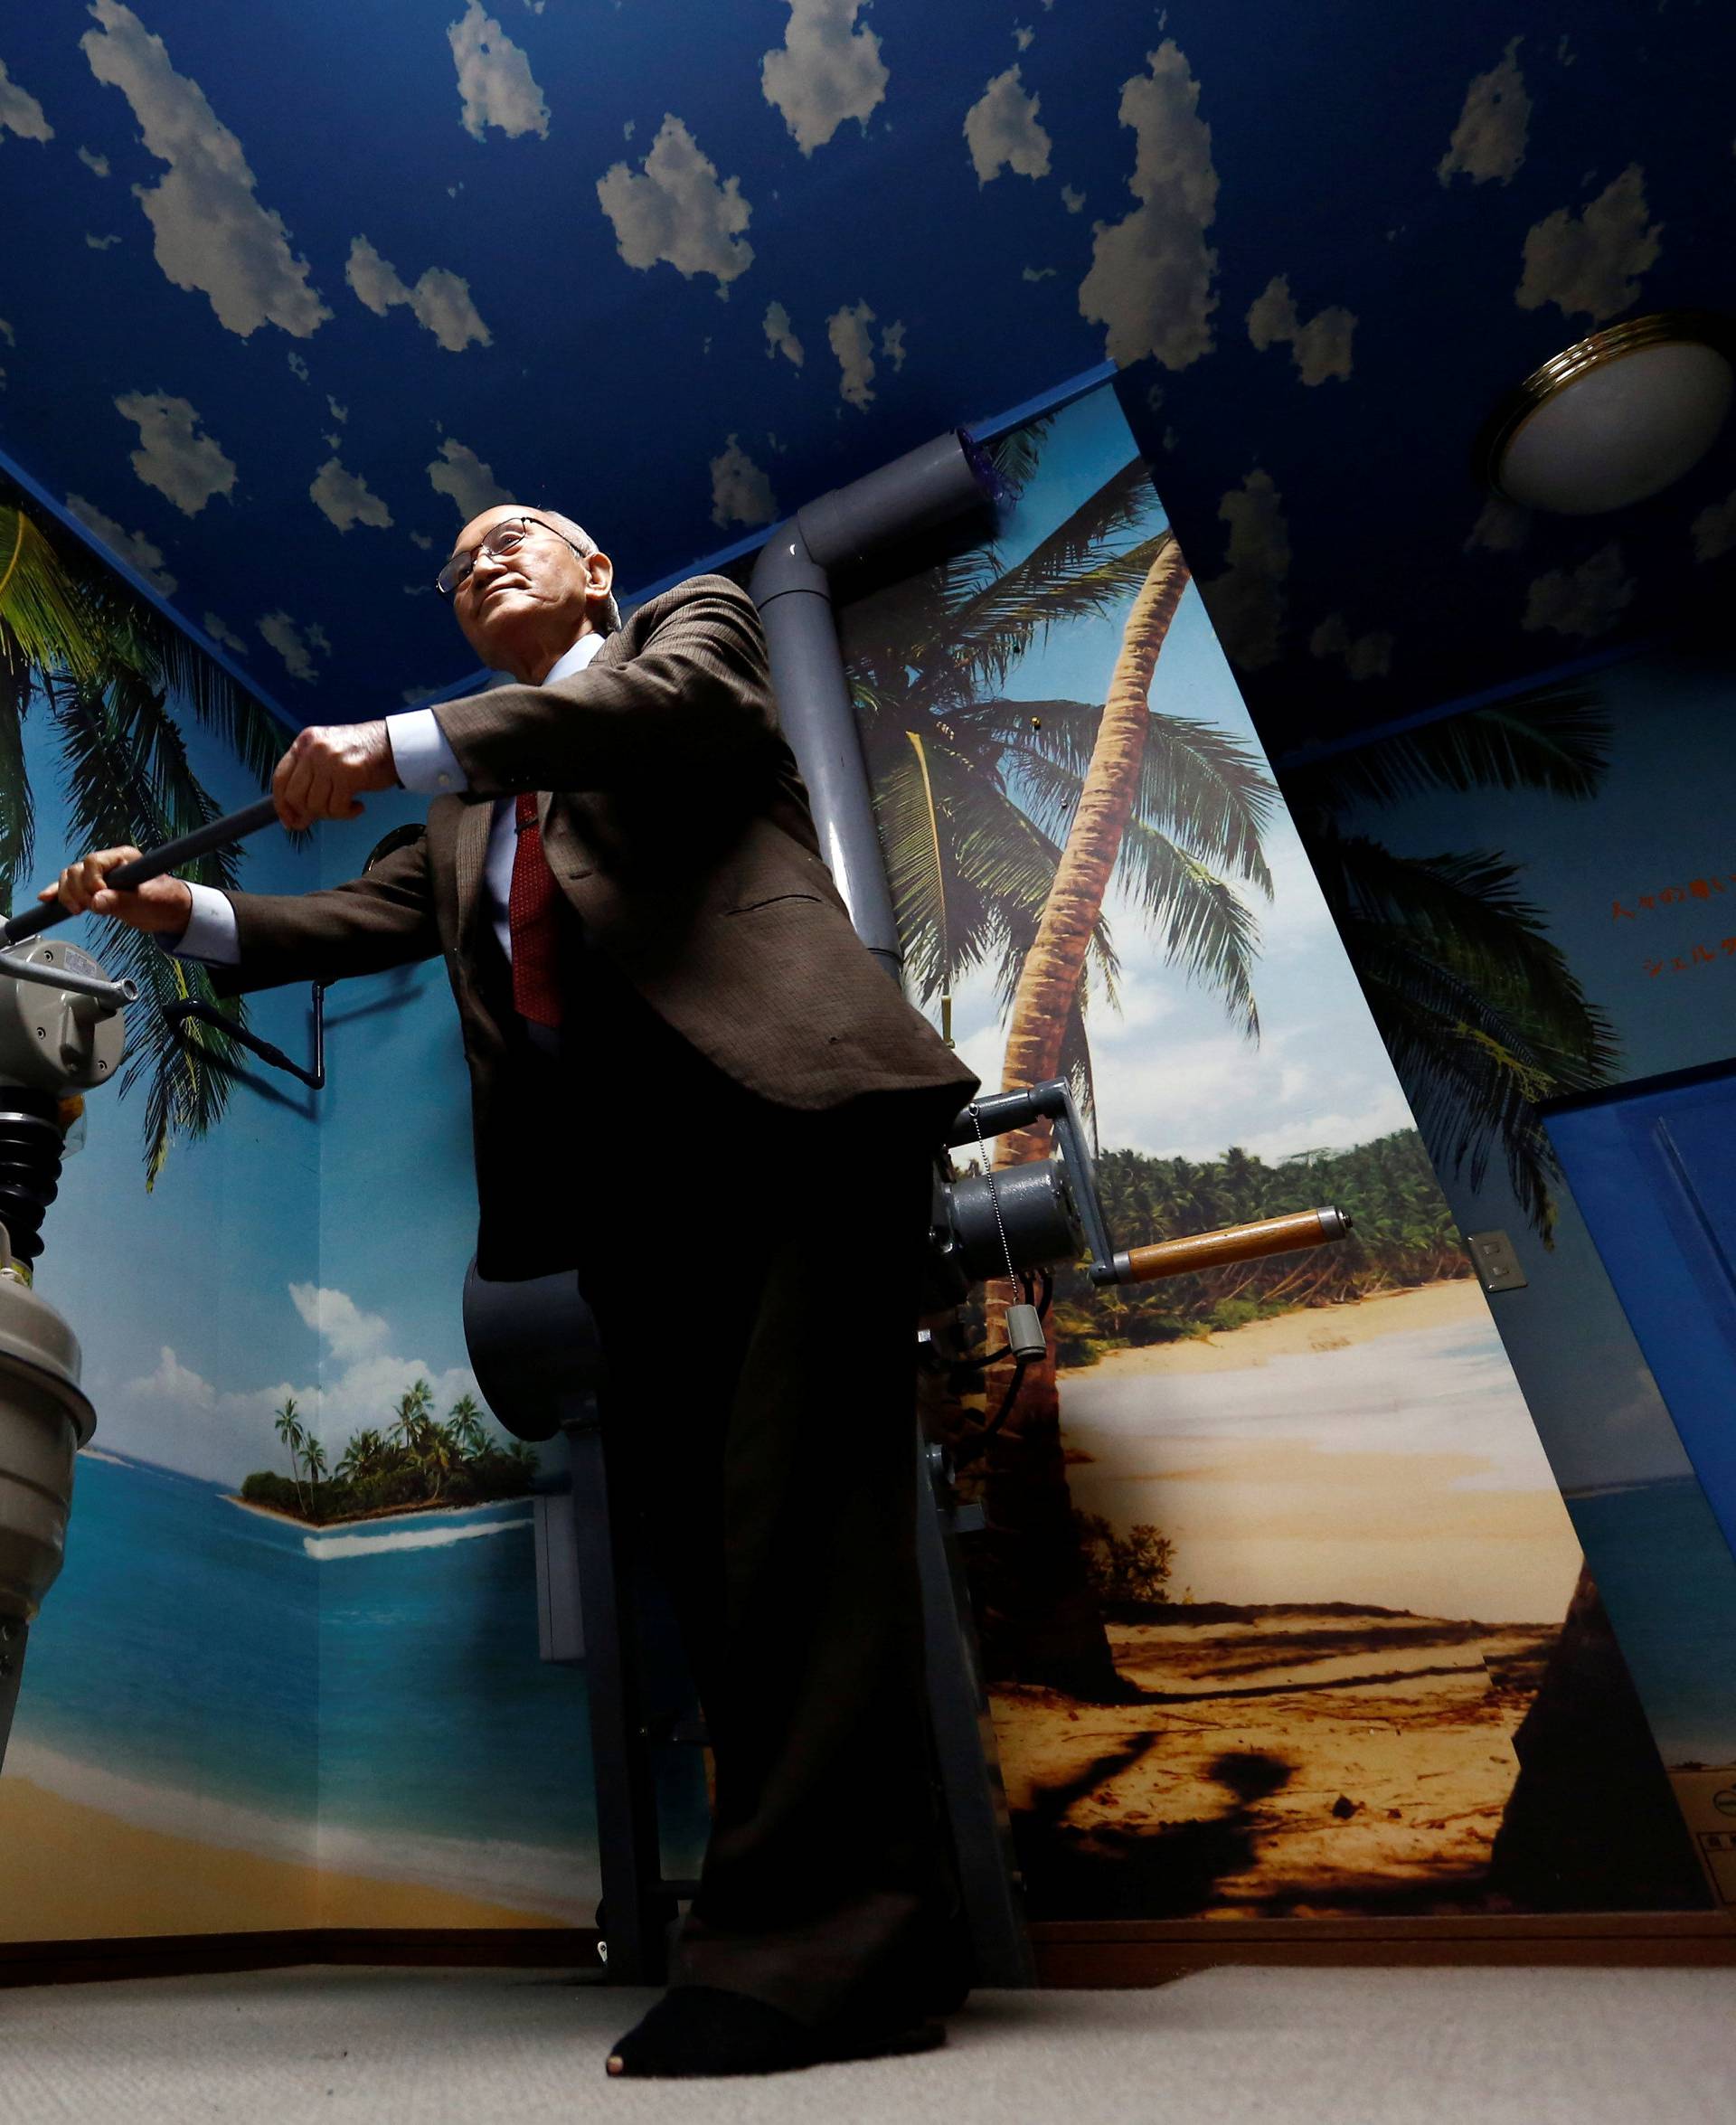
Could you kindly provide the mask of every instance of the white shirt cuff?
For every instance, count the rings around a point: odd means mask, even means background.
[[[176,958],[195,959],[213,965],[236,965],[241,958],[237,921],[231,902],[222,892],[193,882],[186,882],[193,902],[187,925],[178,941],[165,948]]]
[[[389,715],[384,721],[398,778],[406,789],[430,796],[466,791],[468,781],[431,710],[422,709]]]

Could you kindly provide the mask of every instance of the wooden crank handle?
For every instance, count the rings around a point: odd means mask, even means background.
[[[1118,1283],[1151,1281],[1225,1263],[1300,1250],[1340,1240],[1353,1230],[1350,1216],[1336,1208],[1328,1206],[1151,1243],[1118,1252],[1114,1258]]]

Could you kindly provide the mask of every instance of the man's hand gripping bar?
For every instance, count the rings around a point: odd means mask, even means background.
[[[233,814],[219,818],[112,870],[105,882],[111,889],[130,891],[189,862],[278,822],[275,799],[266,797]],[[46,902],[0,923],[0,951],[66,921],[73,911],[56,902]]]

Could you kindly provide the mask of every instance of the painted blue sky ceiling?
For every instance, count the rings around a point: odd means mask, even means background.
[[[1501,390],[1594,324],[1663,305],[1729,305],[1734,27],[1726,11],[1685,0],[1416,10],[1365,0],[1310,7],[1078,0],[742,0],[704,10],[685,0],[42,0],[0,17],[0,449],[297,721],[368,714],[461,680],[472,661],[430,585],[463,516],[501,496],[567,507],[606,541],[629,588],[650,585],[946,426],[986,417],[1112,359],[1164,495],[1269,740],[1291,743],[1643,633],[1714,578],[1736,538],[1731,450],[1671,495],[1613,519],[1531,524],[1486,508],[1465,470],[1468,439]]]

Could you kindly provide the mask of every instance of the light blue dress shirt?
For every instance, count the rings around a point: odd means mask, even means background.
[[[385,725],[396,770],[403,788],[429,796],[464,792],[469,785],[431,710],[421,709],[388,716]],[[223,892],[188,881],[193,901],[192,915],[172,955],[215,965],[234,965],[241,957],[233,907]],[[505,798],[495,800],[485,871],[485,886],[491,923],[504,953],[510,962],[509,899],[516,839],[515,798]],[[545,685],[587,668],[608,638],[592,631],[581,637],[552,666],[541,683]]]

